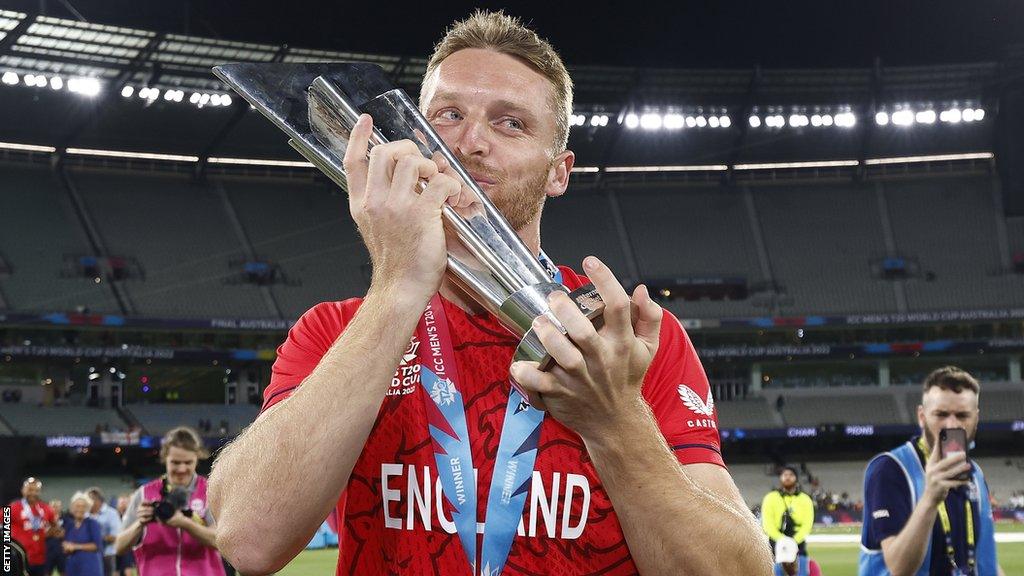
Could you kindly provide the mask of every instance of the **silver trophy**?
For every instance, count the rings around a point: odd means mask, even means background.
[[[362,112],[371,115],[375,129],[369,145],[406,139],[414,142],[426,158],[444,157],[462,181],[464,193],[470,193],[469,206],[444,205],[443,214],[447,240],[447,275],[453,282],[499,319],[503,326],[522,339],[515,352],[515,360],[538,361],[542,369],[550,368],[552,360],[531,328],[534,318],[545,314],[565,332],[548,307],[548,296],[555,292],[567,293],[589,320],[600,325],[604,303],[591,283],[572,292],[552,279],[552,275],[529,250],[403,90],[392,87],[380,66],[362,63],[339,63],[263,64],[237,63],[214,67],[214,73],[286,134],[292,147],[342,188],[347,188],[342,162],[351,130]]]

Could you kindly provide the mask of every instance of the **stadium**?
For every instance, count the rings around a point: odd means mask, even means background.
[[[996,524],[999,559],[1005,574],[1024,574],[1024,30],[1018,5],[980,2],[975,15],[938,6],[912,38],[881,50],[880,44],[830,53],[817,33],[805,46],[814,56],[795,58],[796,47],[763,45],[764,35],[738,43],[767,53],[762,66],[738,49],[701,64],[699,43],[716,32],[693,32],[690,61],[651,57],[622,39],[610,47],[559,27],[587,25],[545,19],[540,10],[513,9],[563,52],[575,89],[568,148],[577,154],[567,193],[544,204],[544,251],[558,263],[578,269],[586,255],[600,256],[628,290],[642,283],[683,325],[707,374],[722,454],[746,504],[756,513],[783,465],[793,465],[817,508],[809,548],[826,575],[856,575],[867,460],[917,434],[922,381],[937,367],[957,365],[981,381],[979,437],[970,457],[984,469]],[[17,501],[25,477],[43,479],[43,499],[69,501],[73,493],[96,485],[109,495],[128,495],[160,474],[161,437],[178,425],[192,426],[214,454],[257,419],[279,347],[297,320],[314,305],[364,295],[373,272],[343,191],[288,145],[286,136],[210,71],[222,63],[362,62],[379,65],[392,83],[416,97],[434,41],[475,6],[452,7],[419,23],[402,16],[389,43],[367,31],[339,41],[319,22],[303,34],[298,16],[281,16],[281,30],[263,30],[279,5],[248,24],[234,19],[230,8],[181,2],[135,8],[128,3],[0,1],[0,498]],[[328,522],[282,574],[328,574],[336,570],[337,521]],[[929,25],[963,16],[963,29],[947,51],[928,54]],[[638,39],[649,21],[628,17],[619,24]],[[726,26],[732,17],[704,3],[710,23]],[[738,36],[758,25],[752,11],[733,30]],[[890,24],[864,34],[869,39],[905,30]],[[357,17],[379,19],[370,7],[359,7]]]

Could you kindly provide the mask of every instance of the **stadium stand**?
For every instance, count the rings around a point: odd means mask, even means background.
[[[111,430],[127,428],[127,425],[113,409],[67,406],[48,407],[21,403],[17,404],[0,404],[0,415],[17,434],[25,436],[74,435],[91,435],[100,427],[105,427]]]
[[[775,410],[767,404],[763,398],[751,398],[717,403],[719,426],[727,427],[772,428],[782,426],[784,422]]]
[[[843,395],[842,402],[838,402],[834,393],[829,395],[797,396],[786,394],[785,405],[781,412],[786,425],[809,426],[831,422],[846,423],[902,424],[909,422],[897,405],[893,393],[877,392],[873,394],[853,395]]]
[[[124,282],[138,311],[152,316],[221,317],[272,317],[256,286],[231,285],[224,282],[233,274],[228,265],[231,260],[244,261],[243,248],[228,226],[221,199],[207,188],[191,184],[187,176],[173,175],[127,175],[76,170],[72,175],[111,253],[137,257],[145,269],[145,279],[129,279]]]
[[[97,285],[92,278],[61,276],[65,255],[85,254],[91,251],[78,223],[72,206],[56,177],[49,168],[4,163],[0,189],[0,250],[12,272],[0,280],[0,287],[10,310],[41,312],[63,312],[85,309],[95,312],[116,312],[117,305],[106,285]]]
[[[237,434],[254,420],[260,408],[254,405],[194,404],[136,404],[129,407],[130,412],[149,434],[162,435],[172,428],[183,424],[196,427],[199,420],[211,420],[213,433],[208,435],[217,435],[221,420],[227,420],[227,433],[231,435]]]
[[[315,303],[361,296],[369,286],[360,269],[369,260],[349,214],[346,196],[342,193],[329,193],[327,188],[300,181],[266,181],[226,178],[212,185],[224,187],[256,254],[281,266],[291,282],[275,285],[270,288],[284,316],[290,318],[298,317]]]
[[[976,307],[1007,307],[1024,305],[1024,276],[1000,275],[1004,267],[1000,260],[998,245],[994,230],[995,218],[1003,216],[995,214],[991,192],[992,179],[972,178],[952,178],[886,185],[885,191],[892,219],[893,231],[898,251],[918,256],[923,276],[905,281],[908,306],[913,311],[953,309]]]
[[[766,244],[776,279],[792,299],[793,305],[783,310],[784,314],[838,314],[871,310],[882,312],[897,311],[891,282],[871,277],[871,260],[886,251],[883,233],[873,186],[818,185],[814,186],[780,186],[762,187],[756,190],[755,196]]]
[[[41,475],[40,478],[43,482],[43,489],[42,496],[44,500],[60,499],[67,507],[72,495],[78,491],[82,491],[94,486],[99,487],[108,500],[112,500],[111,505],[116,504],[116,498],[123,494],[131,494],[135,489],[135,484],[130,476],[91,475],[82,475],[66,476],[62,475],[48,476]]]

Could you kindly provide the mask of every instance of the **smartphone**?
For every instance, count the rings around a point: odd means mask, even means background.
[[[968,443],[965,429],[961,428],[947,428],[940,431],[939,439],[940,459],[952,454],[962,453],[968,457]],[[970,479],[970,472],[967,471],[954,478],[958,480],[966,480]]]

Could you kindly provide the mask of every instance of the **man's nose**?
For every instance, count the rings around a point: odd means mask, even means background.
[[[490,127],[486,122],[467,118],[459,127],[458,131],[455,135],[455,141],[451,144],[458,155],[465,156],[486,156],[489,152],[490,145],[489,138]]]

